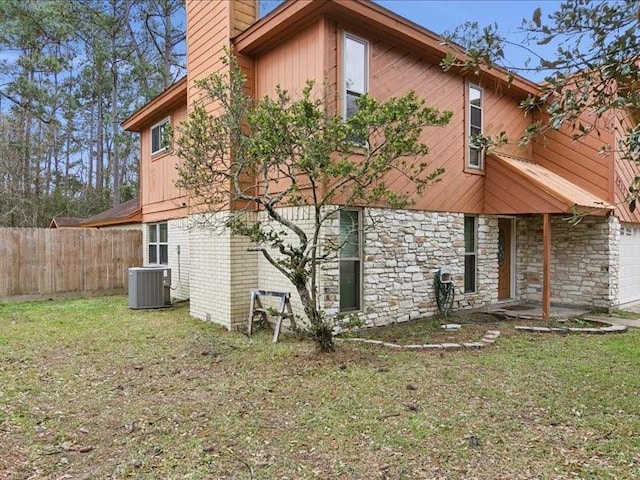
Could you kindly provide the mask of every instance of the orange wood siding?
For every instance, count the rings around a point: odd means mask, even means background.
[[[287,41],[271,49],[256,59],[256,95],[260,98],[266,96],[275,96],[277,86],[287,90],[293,98],[299,97],[308,80],[315,80],[317,93],[322,95],[323,82],[325,77],[324,64],[324,46],[322,42],[324,22],[316,22],[316,23],[294,35]]]
[[[173,218],[179,218],[187,215],[186,207],[187,199],[175,185],[178,175],[176,168],[179,160],[175,154],[174,148],[151,156],[151,131],[150,127],[168,116],[170,117],[172,128],[176,129],[179,123],[185,119],[187,110],[186,105],[182,105],[165,115],[155,118],[141,133],[141,165],[140,172],[141,184],[140,188],[141,194],[142,222],[150,222]]]
[[[369,42],[369,93],[379,100],[402,95],[413,89],[431,105],[454,112],[451,123],[443,128],[426,129],[423,138],[431,149],[426,159],[432,168],[444,167],[445,171],[440,181],[432,185],[423,196],[415,197],[415,209],[480,213],[484,210],[484,175],[465,172],[465,138],[466,84],[464,78],[454,73],[445,73],[431,55],[420,56],[366,32],[348,29],[345,30]],[[341,89],[342,65],[341,57],[342,41],[345,29],[331,19],[321,18],[319,21],[300,31],[261,55],[255,62],[256,96],[273,95],[278,84],[294,96],[301,91],[307,79],[312,79],[322,88],[323,83],[329,87],[329,92],[337,92],[338,103],[330,102],[328,108],[331,113],[342,111]],[[500,147],[500,152],[531,158],[531,147],[517,147],[517,140],[531,121],[519,107],[519,100],[510,96],[506,90],[496,90],[494,82],[473,81],[484,89],[484,135],[496,135],[502,131],[506,132],[513,143]],[[414,185],[401,176],[393,175],[386,180],[399,192],[413,192]]]
[[[599,130],[599,136],[594,131],[582,138],[573,140],[571,130],[566,127],[557,130],[551,130],[533,142],[533,160],[603,200],[609,202],[614,202],[612,187],[614,157],[611,152],[601,153],[600,148],[605,144],[613,145],[613,130],[603,125]]]
[[[487,168],[485,201],[485,213],[492,214],[552,213],[566,213],[569,209],[566,203],[540,188],[526,178],[516,174],[504,164],[492,158],[488,158],[486,162]]]
[[[232,20],[231,24],[232,28],[232,36],[235,36],[241,33],[257,21],[258,0],[233,0],[232,4],[233,4],[231,12]]]
[[[625,114],[624,117],[616,122],[615,137],[615,171],[613,186],[615,198],[616,214],[623,222],[640,222],[640,204],[635,212],[631,213],[628,207],[628,189],[636,176],[640,175],[640,165],[632,160],[624,159],[618,147],[618,141],[625,134],[626,130],[635,126],[635,119]]]
[[[427,128],[421,138],[431,148],[426,160],[432,169],[441,167],[445,170],[440,182],[432,184],[422,196],[415,196],[415,209],[480,213],[484,210],[484,175],[465,172],[466,160],[465,140],[466,136],[466,83],[464,78],[456,74],[443,72],[440,66],[428,56],[423,57],[397,47],[383,39],[348,31],[370,41],[370,79],[369,93],[379,100],[384,100],[392,96],[400,96],[413,90],[430,105],[454,112],[449,124],[442,128]],[[484,98],[484,135],[495,135],[503,131],[515,142],[530,122],[518,106],[519,100],[510,96],[504,91],[496,91],[493,82],[487,84],[474,78],[471,82],[483,88]],[[404,177],[389,178],[391,186],[398,191],[412,191],[413,187]],[[508,145],[500,148],[505,151],[520,156],[530,156],[530,149]],[[337,62],[339,71],[342,66]]]
[[[238,0],[230,1],[222,0],[210,1],[188,0],[186,4],[187,8],[187,60],[188,82],[188,105],[199,99],[203,99],[199,90],[195,85],[196,80],[205,78],[211,74],[225,72],[226,68],[220,59],[224,56],[224,48],[231,46],[231,38],[247,28],[257,20],[257,5],[255,0]],[[210,109],[215,110],[213,104]],[[205,104],[210,104],[205,99]]]
[[[505,155],[491,154],[487,159],[486,191],[485,196],[485,213],[498,214],[516,214],[572,212],[575,207],[581,212],[597,215],[608,215],[614,206],[571,182],[565,178],[537,163]]]

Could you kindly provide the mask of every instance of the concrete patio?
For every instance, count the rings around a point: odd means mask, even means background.
[[[594,316],[590,318],[591,311],[587,309],[565,307],[555,306],[551,306],[550,316],[554,319],[564,319],[580,317],[586,320],[592,320],[605,321],[614,325],[623,325],[629,327],[640,328],[640,303],[623,307],[622,312],[637,313],[637,318],[631,318],[613,313],[608,316]],[[488,313],[500,315],[510,318],[528,320],[542,320],[542,306],[539,304],[510,304],[506,305],[493,306],[489,309]]]

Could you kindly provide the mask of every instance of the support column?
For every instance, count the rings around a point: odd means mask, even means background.
[[[550,320],[550,272],[551,250],[551,232],[550,215],[546,212],[543,216],[543,281],[542,304],[542,316],[544,320]]]

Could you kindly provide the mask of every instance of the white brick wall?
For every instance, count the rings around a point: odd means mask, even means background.
[[[291,302],[294,313],[304,318],[302,303],[296,289],[293,285],[290,280],[268,262],[262,253],[257,253],[258,288],[269,290],[285,291],[291,293]],[[279,209],[279,213],[285,218],[292,221],[297,225],[303,229],[310,239],[312,238],[314,225],[313,214],[312,209],[308,207],[290,207]],[[265,299],[265,304],[276,308],[279,304],[279,299]],[[263,212],[259,216],[262,222],[269,222],[267,214]],[[269,250],[272,256],[279,259],[279,253],[273,250]],[[297,239],[294,233],[290,238],[292,243],[297,244]],[[273,227],[280,230],[284,229],[275,222]]]
[[[192,259],[190,281],[190,309],[193,316],[222,325],[229,329],[244,329],[248,318],[250,295],[250,288],[257,288],[257,252],[247,252],[248,241],[243,238],[232,236],[228,230],[211,226],[220,222],[224,214],[210,215],[206,221],[204,215],[195,216],[191,219],[190,236],[190,254]]]
[[[168,238],[169,244],[168,255],[169,265],[172,270],[172,279],[171,292],[172,298],[180,300],[188,299],[190,294],[189,285],[190,270],[191,266],[190,257],[190,245],[189,236],[188,219],[168,220]]]
[[[185,218],[181,219],[167,220],[168,234],[168,265],[171,269],[172,278],[171,287],[171,298],[181,300],[189,298],[189,280],[190,270],[189,237],[188,220]],[[143,235],[143,264],[148,265],[148,224],[144,224],[142,229]],[[180,252],[178,255],[178,246]]]

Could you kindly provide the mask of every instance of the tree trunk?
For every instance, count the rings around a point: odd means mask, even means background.
[[[104,158],[104,113],[102,91],[98,91],[98,102],[96,124],[97,131],[96,140],[96,165],[95,169],[96,173],[96,191],[100,193],[102,192],[104,184],[103,176]]]
[[[301,300],[305,312],[310,322],[310,328],[313,340],[319,353],[326,353],[335,351],[335,344],[333,336],[333,329],[331,325],[326,322],[314,301],[310,292],[305,283],[300,283],[295,285]]]
[[[171,67],[173,54],[172,35],[171,12],[171,7],[169,2],[166,2],[164,6],[165,7],[163,20],[164,30],[164,43],[163,66],[163,72],[164,88],[168,88],[172,83]]]
[[[112,59],[112,76],[113,82],[112,86],[111,113],[111,121],[112,138],[111,147],[111,170],[113,177],[113,206],[119,205],[120,201],[120,186],[121,182],[120,161],[117,141],[118,129],[118,98],[117,94],[118,90],[118,70],[117,61],[115,57],[115,38],[114,41],[114,56]]]

